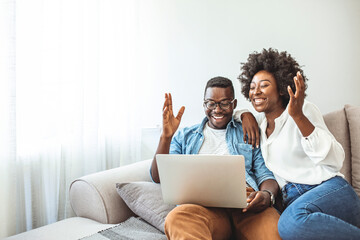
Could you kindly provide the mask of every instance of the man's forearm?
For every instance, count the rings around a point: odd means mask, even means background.
[[[279,185],[276,181],[272,179],[267,179],[269,180],[265,180],[262,184],[261,182],[260,189],[260,191],[262,191],[266,190],[271,192],[274,196],[275,199],[279,191]]]
[[[269,201],[269,205],[267,206],[273,206],[271,205],[275,204],[275,199],[278,193],[279,187],[278,188],[278,184],[275,180],[269,179],[270,180],[265,180],[260,186],[260,191],[265,192],[266,192],[266,199],[269,199],[266,201]]]
[[[171,141],[172,138],[168,138],[161,136],[159,142],[158,147],[154,156],[151,167],[151,176],[154,182],[159,183],[160,183],[160,179],[159,177],[157,164],[156,159],[156,154],[168,154],[169,152]]]
[[[260,186],[260,191],[263,190],[267,190],[273,193],[274,195],[274,197],[276,197],[278,193],[279,189],[278,183],[274,180],[273,179],[269,179],[262,182],[262,184]]]

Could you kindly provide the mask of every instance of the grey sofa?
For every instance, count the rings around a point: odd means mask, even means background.
[[[8,240],[13,239],[25,239],[29,240],[34,239],[40,240],[63,239],[78,239],[92,234],[103,229],[108,228],[126,220],[133,214],[118,194],[115,187],[115,183],[137,181],[151,181],[149,174],[149,168],[151,163],[151,159],[113,169],[89,175],[77,179],[71,184],[70,191],[70,199],[71,205],[77,217],[70,218],[36,229],[7,238]],[[343,109],[324,115],[324,119],[329,129],[344,148],[346,156],[343,167],[341,171],[352,185],[360,197],[360,107],[346,105]]]

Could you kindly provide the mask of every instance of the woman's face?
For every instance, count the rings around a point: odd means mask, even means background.
[[[274,113],[278,111],[282,112],[285,108],[283,107],[281,98],[278,90],[276,81],[273,75],[269,72],[264,70],[257,72],[254,76],[250,85],[249,96],[251,102],[256,111],[260,112],[264,112],[265,114]]]

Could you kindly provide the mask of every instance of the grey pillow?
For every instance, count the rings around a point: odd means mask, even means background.
[[[165,219],[167,215],[176,205],[165,204],[163,201],[160,184],[158,184],[151,182],[132,182],[128,183],[116,183],[117,192],[131,210],[137,215],[164,233],[164,227]]]

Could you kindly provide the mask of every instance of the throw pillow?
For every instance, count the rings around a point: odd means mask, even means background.
[[[165,219],[167,215],[176,205],[165,204],[163,201],[160,184],[158,184],[151,182],[132,182],[128,183],[116,183],[117,192],[131,210],[137,215],[164,233],[164,227]]]
[[[352,177],[352,185],[355,190],[360,197],[360,147],[359,149],[360,143],[360,107],[352,105],[346,104],[345,107],[346,114],[349,124],[349,128],[351,144],[352,172],[353,170]]]

